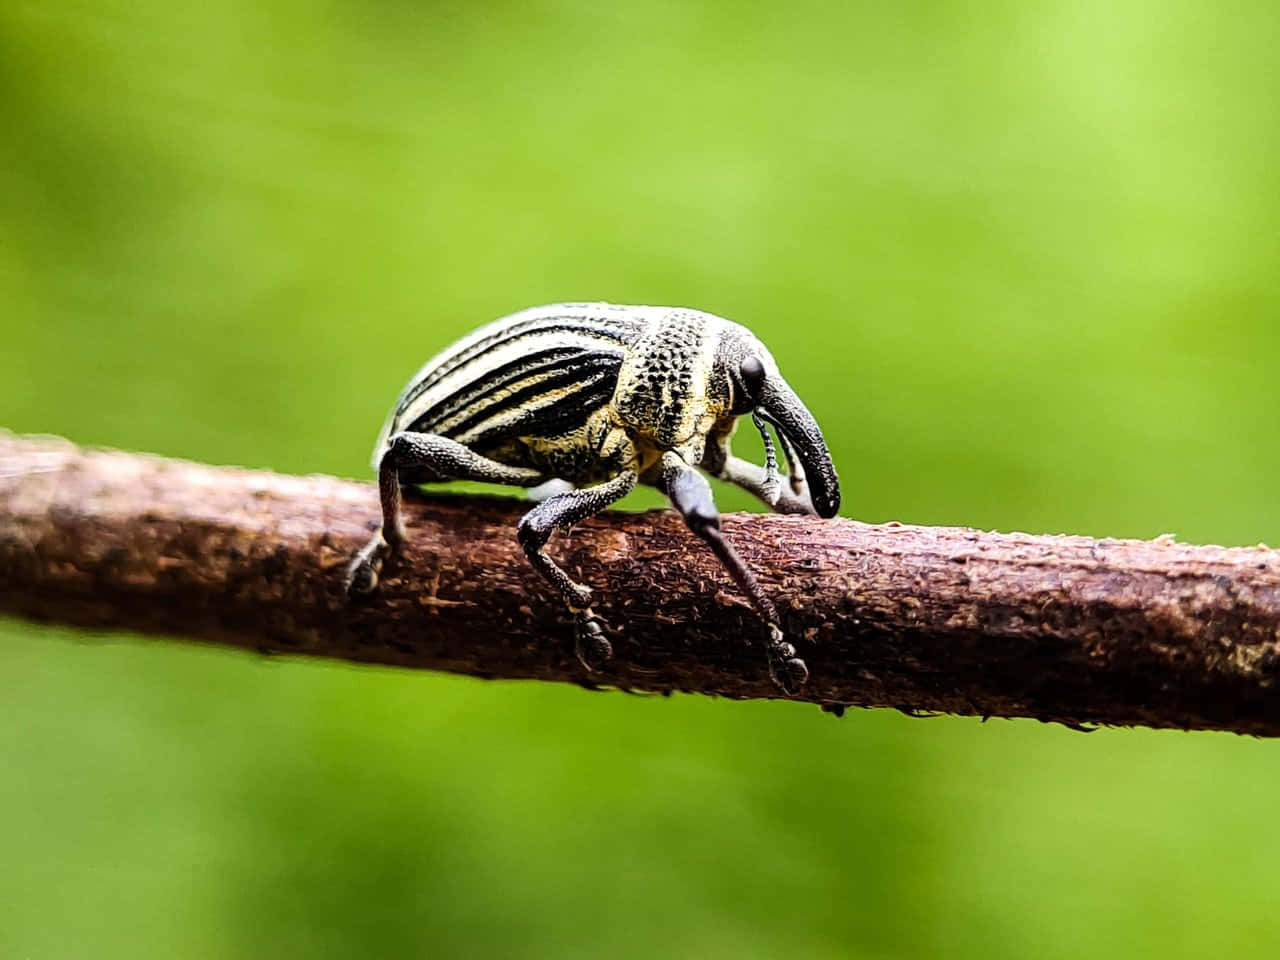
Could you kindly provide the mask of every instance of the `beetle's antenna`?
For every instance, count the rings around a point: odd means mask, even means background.
[[[765,467],[766,475],[762,489],[763,498],[772,506],[777,504],[781,491],[781,483],[776,450],[771,436],[764,420],[759,415],[752,413],[752,420],[762,437],[765,454]],[[784,449],[790,462],[790,451],[786,448],[784,440]]]
[[[792,491],[800,495],[804,490],[805,480],[804,472],[793,447],[784,434],[779,431],[777,437],[783,451],[788,467],[788,477]]]

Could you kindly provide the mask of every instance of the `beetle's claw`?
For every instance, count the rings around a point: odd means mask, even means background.
[[[373,592],[376,588],[378,583],[378,575],[371,564],[360,557],[350,565],[347,573],[345,585],[348,594],[365,594]]]
[[[360,551],[348,566],[345,579],[345,589],[349,595],[367,594],[373,592],[378,586],[380,573],[385,558],[391,548],[382,537],[378,536]]]
[[[589,610],[583,610],[575,613],[575,651],[578,659],[589,672],[599,672],[612,658],[612,645],[604,635],[601,623]]]
[[[770,658],[770,675],[773,681],[783,693],[789,696],[795,696],[807,682],[809,673],[804,661],[798,658],[793,657],[785,660]]]
[[[348,594],[354,595],[371,593],[377,588],[379,581],[379,574],[382,564],[382,557],[376,554],[372,555],[366,555],[362,552],[349,565],[346,576],[345,585]]]
[[[770,623],[769,628],[769,667],[770,677],[778,688],[786,695],[793,696],[806,684],[809,674],[807,667],[803,660],[795,656],[796,651],[793,645],[785,641],[780,628]]]

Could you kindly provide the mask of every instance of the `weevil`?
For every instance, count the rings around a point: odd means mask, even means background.
[[[808,679],[807,667],[784,637],[777,609],[722,531],[709,483],[699,469],[750,492],[778,512],[833,517],[841,502],[837,475],[819,425],[780,373],[772,355],[747,328],[716,315],[686,308],[570,303],[531,308],[485,325],[429,360],[407,384],[386,421],[374,452],[382,509],[382,526],[347,569],[347,589],[354,594],[375,590],[384,561],[405,539],[400,516],[401,486],[467,479],[532,488],[558,481],[565,489],[537,503],[518,523],[516,538],[535,569],[556,591],[573,618],[576,655],[588,671],[598,671],[612,658],[612,647],[592,606],[592,589],[573,580],[544,550],[551,535],[603,510],[643,483],[664,491],[691,531],[710,547],[763,622],[770,676],[785,693],[795,693]],[[764,466],[736,457],[729,447],[738,419],[747,415],[764,440]],[[789,468],[784,486],[770,424]]]

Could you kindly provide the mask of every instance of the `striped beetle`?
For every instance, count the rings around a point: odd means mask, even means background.
[[[577,656],[589,671],[599,670],[613,652],[591,607],[591,589],[572,580],[544,551],[550,535],[603,510],[642,483],[664,490],[693,533],[709,545],[766,625],[769,674],[784,692],[793,693],[807,680],[807,667],[783,636],[777,610],[722,532],[709,484],[696,467],[749,491],[779,512],[834,517],[840,498],[837,475],[818,424],[782,376],[769,352],[748,329],[718,316],[690,309],[600,304],[557,304],[525,310],[486,325],[431,359],[409,382],[387,420],[375,450],[383,517],[382,527],[348,568],[347,588],[356,594],[374,590],[383,562],[405,538],[400,518],[401,485],[471,479],[530,488],[558,480],[569,488],[536,504],[518,523],[517,540],[539,574],[555,588],[574,617]],[[764,440],[766,462],[762,467],[732,455],[729,443],[738,418],[748,414]],[[790,469],[785,488],[767,423],[773,426]]]

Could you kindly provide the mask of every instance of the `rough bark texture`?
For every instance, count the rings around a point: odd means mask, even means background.
[[[61,623],[164,634],[262,650],[444,670],[478,676],[590,682],[638,690],[695,692],[739,698],[780,696],[765,672],[757,620],[712,557],[672,513],[608,514],[552,541],[553,554],[596,590],[597,608],[610,626],[616,657],[604,673],[590,678],[573,657],[570,623],[515,545],[514,528],[525,503],[503,499],[443,497],[408,505],[409,547],[372,597],[352,602],[341,588],[345,564],[377,524],[377,495],[373,486],[324,477],[295,477],[78,448],[64,441],[0,435],[0,612]],[[828,706],[890,706],[906,711],[1035,718],[1062,722],[1228,730],[1259,735],[1280,735],[1280,551],[1015,534],[758,515],[730,515],[723,526],[782,610],[786,628],[812,675],[800,698]]]

